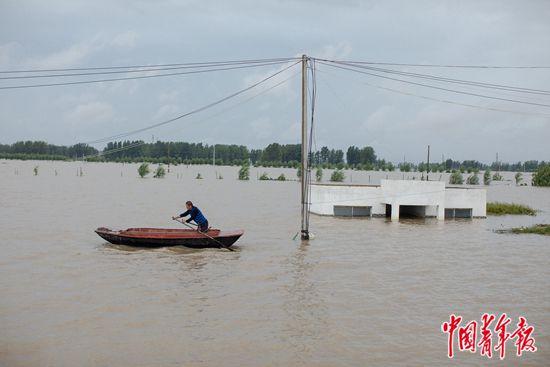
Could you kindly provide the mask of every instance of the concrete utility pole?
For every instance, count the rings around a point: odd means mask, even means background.
[[[302,205],[301,220],[301,240],[309,240],[309,236],[308,221],[306,220],[308,213],[308,195],[307,168],[308,153],[307,144],[307,64],[308,58],[306,55],[302,55],[302,130],[301,153],[301,201]]]
[[[428,145],[427,156],[427,174],[426,178],[427,177],[426,181],[429,181],[430,164],[430,145]]]

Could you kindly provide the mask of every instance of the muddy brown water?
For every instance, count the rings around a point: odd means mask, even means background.
[[[295,178],[295,169],[252,169],[250,182],[236,181],[238,167],[177,166],[163,179],[137,178],[137,165],[60,162],[0,161],[0,366],[370,366],[513,365],[548,366],[550,362],[550,238],[536,235],[497,234],[493,230],[550,221],[550,188],[517,187],[509,181],[488,188],[488,200],[524,203],[542,211],[535,217],[512,216],[450,221],[425,220],[345,219],[311,216],[311,229],[317,237],[306,244],[292,239],[299,227],[299,184],[295,182],[267,182],[255,180],[264,170],[273,178],[284,172],[287,177]],[[101,225],[117,228],[146,226],[175,227],[169,217],[182,211],[184,200],[192,199],[215,227],[246,230],[233,253],[218,249],[196,250],[181,248],[141,249],[109,245],[92,231]],[[515,324],[521,314],[533,325],[538,351],[516,358],[513,340],[508,342],[505,361],[459,351],[453,360],[447,359],[447,338],[439,328],[452,312],[477,321],[484,313],[507,313]],[[378,172],[348,172],[347,179],[357,183],[376,183],[387,174]],[[396,171],[388,178],[403,178]],[[33,167],[38,165],[38,176],[33,176]],[[204,180],[194,179],[199,171]],[[216,173],[225,179],[215,180]]]

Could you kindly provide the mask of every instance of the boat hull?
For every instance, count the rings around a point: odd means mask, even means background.
[[[100,227],[94,231],[101,237],[110,243],[129,246],[156,248],[158,247],[183,246],[193,248],[219,248],[232,246],[242,235],[245,232],[241,230],[235,231],[222,231],[214,229],[209,231],[205,234],[195,231],[197,230],[177,229],[145,228],[131,228],[124,230],[113,230],[104,227]]]

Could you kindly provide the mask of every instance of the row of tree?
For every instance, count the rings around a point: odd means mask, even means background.
[[[10,145],[6,145],[0,144],[0,153],[6,154],[19,155],[48,156],[53,156],[69,158],[77,158],[79,157],[97,154],[98,150],[88,145],[80,143],[70,146],[65,146],[49,144],[43,141],[21,141]]]
[[[49,159],[53,160],[74,159],[85,159],[93,161],[137,162],[149,161],[155,163],[211,164],[215,157],[215,165],[242,165],[245,160],[256,166],[277,167],[298,167],[301,161],[301,144],[283,144],[273,143],[262,149],[249,149],[245,146],[220,144],[211,145],[199,143],[177,142],[164,142],[146,143],[141,140],[132,141],[131,140],[110,142],[100,151],[86,144],[77,144],[70,146],[53,145],[42,141],[22,141],[9,145],[0,145],[0,158],[19,159]],[[309,156],[310,165],[326,168],[395,171],[396,165],[378,158],[373,148],[369,146],[362,147],[350,146],[345,153],[339,149],[333,149],[323,146],[320,150],[312,152]],[[423,162],[416,164],[405,162],[399,163],[397,167],[404,172],[415,171],[426,172],[429,167],[429,172],[449,172],[453,170],[470,173],[490,169],[494,171],[525,171],[532,172],[546,165],[548,162],[534,160],[530,161],[513,163],[494,162],[488,166],[476,160],[455,161],[451,159],[441,162],[427,164]]]
[[[430,164],[430,168],[434,167],[437,170],[460,170],[480,171],[489,169],[493,171],[526,171],[531,172],[535,171],[542,166],[545,166],[548,162],[533,160],[522,162],[513,163],[497,162],[492,162],[490,165],[484,164],[476,160],[454,161],[452,159],[448,159],[442,163],[436,163]],[[420,165],[424,165],[423,161]]]
[[[449,159],[441,163],[430,163],[428,167],[428,163],[422,162],[418,164],[407,162],[398,163],[398,167],[401,171],[406,172],[412,171],[425,172],[429,169],[430,172],[448,172],[459,171],[462,173],[477,173],[484,170],[501,171],[534,172],[550,163],[549,162],[533,160],[524,162],[510,163],[494,162],[490,164],[484,164],[476,160],[454,161]]]

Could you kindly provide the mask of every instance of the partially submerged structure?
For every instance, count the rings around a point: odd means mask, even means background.
[[[381,185],[317,184],[312,184],[310,211],[315,214],[335,216],[354,217],[369,217],[374,216],[389,217],[394,220],[404,217],[432,217],[442,220],[446,218],[486,218],[486,190],[481,188],[452,186],[447,188],[444,181],[381,180]]]

